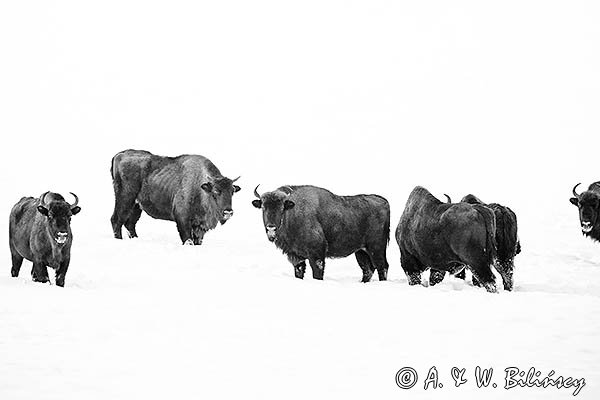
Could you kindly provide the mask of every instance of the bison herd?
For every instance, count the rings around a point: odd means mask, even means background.
[[[484,287],[488,292],[497,292],[493,268],[501,275],[504,290],[513,290],[514,257],[522,251],[517,231],[517,217],[510,208],[496,203],[485,203],[470,193],[457,203],[439,201],[425,188],[418,186],[411,192],[395,232],[395,237],[400,250],[401,264],[410,285],[421,284],[421,274],[430,268],[429,283],[434,285],[442,281],[447,272],[463,279],[467,268],[472,274],[473,284]],[[288,257],[297,278],[304,278],[307,259],[314,279],[323,279],[326,259],[345,257],[354,254],[362,273],[362,282],[369,282],[376,271],[380,281],[386,280],[389,265],[386,256],[390,233],[390,205],[386,199],[378,195],[338,196],[325,189],[313,186],[283,186],[273,191],[258,194],[258,185],[254,191],[253,206],[261,210],[264,228],[268,239]],[[161,157],[146,151],[124,150],[112,158],[111,171],[115,197],[114,211],[111,220],[114,237],[121,240],[123,225],[131,237],[137,237],[136,226],[143,210],[153,218],[174,221],[183,244],[200,245],[206,233],[233,217],[232,198],[240,189],[235,180],[224,176],[210,160],[200,155],[183,155],[176,157]],[[35,282],[49,282],[47,267],[54,268],[57,286],[64,286],[73,238],[70,226],[71,217],[80,212],[77,196],[71,192],[74,202],[69,204],[61,194],[46,192],[38,198],[24,197],[11,209],[9,225],[9,243],[12,259],[11,275],[17,278],[24,258],[33,263],[32,277]],[[570,203],[578,206],[582,234],[600,241],[600,181],[589,186],[588,190],[578,194],[575,185]]]

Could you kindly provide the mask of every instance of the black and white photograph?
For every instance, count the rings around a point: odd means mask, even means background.
[[[257,1],[33,1],[0,2],[0,213],[0,400],[163,399],[599,399],[600,390],[600,1],[351,0]]]

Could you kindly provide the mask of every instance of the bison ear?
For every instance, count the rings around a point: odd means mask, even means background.
[[[289,200],[285,200],[284,203],[284,210],[288,210],[293,208],[295,205],[295,203],[293,201]]]
[[[576,197],[572,197],[571,199],[570,197],[570,202],[574,205],[578,206],[578,199]]]
[[[212,183],[208,182],[201,185],[202,190],[203,189],[207,192],[211,192],[213,187]]]
[[[236,185],[233,185],[234,190],[234,194],[235,192],[239,192],[241,189],[241,187]]]
[[[48,216],[49,212],[49,210],[45,207],[40,205],[40,206],[37,207],[38,212],[45,216]]]
[[[262,201],[257,199],[252,201],[252,205],[256,208],[260,209],[262,206]]]
[[[77,214],[81,211],[81,207],[77,206],[76,206],[72,208],[71,207],[71,211],[72,215],[76,215]]]

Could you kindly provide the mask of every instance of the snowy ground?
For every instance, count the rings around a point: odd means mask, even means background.
[[[568,201],[573,184],[600,180],[594,150],[599,144],[600,14],[597,3],[510,1],[497,5],[463,1],[451,6],[445,2],[305,2],[297,6],[274,2],[136,4],[122,1],[94,6],[76,2],[9,3],[0,5],[0,103],[0,173],[2,183],[0,243],[7,243],[9,209],[23,195],[38,195],[47,190],[78,193],[83,211],[72,220],[75,241],[65,289],[31,282],[26,262],[18,279],[11,278],[8,245],[0,255],[0,399],[241,398],[500,398],[571,399],[573,389],[503,389],[503,369],[512,366],[587,380],[578,398],[595,399],[600,395],[600,245],[581,237],[575,208]],[[422,184],[440,198],[446,192],[456,200],[468,193],[511,206],[518,215],[523,252],[516,258],[515,292],[494,295],[452,278],[435,287],[409,287],[400,265],[398,249],[393,236],[388,250],[389,282],[358,283],[362,274],[353,257],[327,262],[324,281],[296,280],[285,258],[265,237],[259,212],[250,205],[255,184],[267,191],[282,184],[317,184],[341,194],[378,193],[390,200],[394,230],[411,188]],[[196,153],[208,156],[230,177],[242,175],[231,222],[207,234],[202,247],[181,247],[174,224],[141,217],[138,240],[113,240],[109,221],[113,201],[109,170],[111,155],[130,146],[166,155]],[[407,392],[395,386],[395,372],[406,366],[415,367],[421,380]],[[474,367],[493,367],[499,388],[475,388]],[[431,366],[437,366],[444,388],[423,390],[423,379]],[[455,389],[449,373],[452,366],[466,368],[468,383]]]

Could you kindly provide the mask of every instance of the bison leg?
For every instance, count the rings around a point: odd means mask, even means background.
[[[131,190],[133,188],[122,188],[122,184],[114,184],[115,194],[115,205],[113,214],[111,217],[111,222],[115,239],[122,239],[122,225],[127,222],[136,204],[136,199],[139,188]]]
[[[401,249],[401,265],[408,279],[408,284],[412,286],[413,285],[421,285],[421,272],[425,269],[422,263],[416,258],[409,253]]]
[[[303,261],[293,266],[294,267],[295,277],[301,279],[303,279],[306,269],[306,263],[307,262]]]
[[[504,263],[498,263],[494,265],[496,269],[502,277],[504,289],[508,291],[512,291],[513,287],[513,277],[514,265],[511,261]]]
[[[324,271],[325,265],[325,261],[322,259],[309,259],[310,267],[311,265],[313,275],[313,279],[322,280],[323,280]]]
[[[430,271],[430,275],[429,280],[430,286],[434,286],[437,284],[442,282],[445,276],[445,271],[434,269],[432,268]]]
[[[134,238],[138,237],[136,230],[136,225],[139,220],[141,216],[142,210],[138,203],[134,203],[133,207],[130,212],[128,217],[124,224],[124,225],[128,232],[130,238]]]
[[[46,265],[42,263],[38,263],[34,262],[33,264],[32,271],[32,278],[34,282],[40,282],[44,283],[49,282],[49,279]]]
[[[18,277],[23,261],[23,257],[21,257],[18,253],[14,252],[13,251],[11,247],[11,255],[12,261],[11,276],[14,277]]]
[[[55,277],[57,286],[64,287],[66,274],[69,266],[69,260],[68,260],[61,263],[59,268],[56,271]]]
[[[186,243],[194,244],[193,237],[192,239],[192,234],[191,223],[183,218],[176,218],[176,223],[178,232],[181,240],[183,244],[188,244]]]
[[[389,266],[386,256],[385,251],[385,247],[382,251],[374,252],[370,253],[372,263],[377,271],[378,275],[379,281],[387,281],[387,273]]]
[[[358,250],[355,254],[358,263],[362,270],[363,274],[362,282],[365,283],[370,281],[374,272],[374,268],[370,257],[367,252],[363,250]]]
[[[304,259],[294,254],[288,254],[287,257],[289,262],[293,265],[294,269],[295,277],[299,279],[303,279],[306,269],[306,263]]]
[[[473,274],[473,282],[475,286],[480,286],[475,282],[477,282],[486,289],[489,293],[497,293],[497,290],[495,281],[495,277],[491,270],[490,265],[480,265],[474,268],[472,266],[471,270]]]

